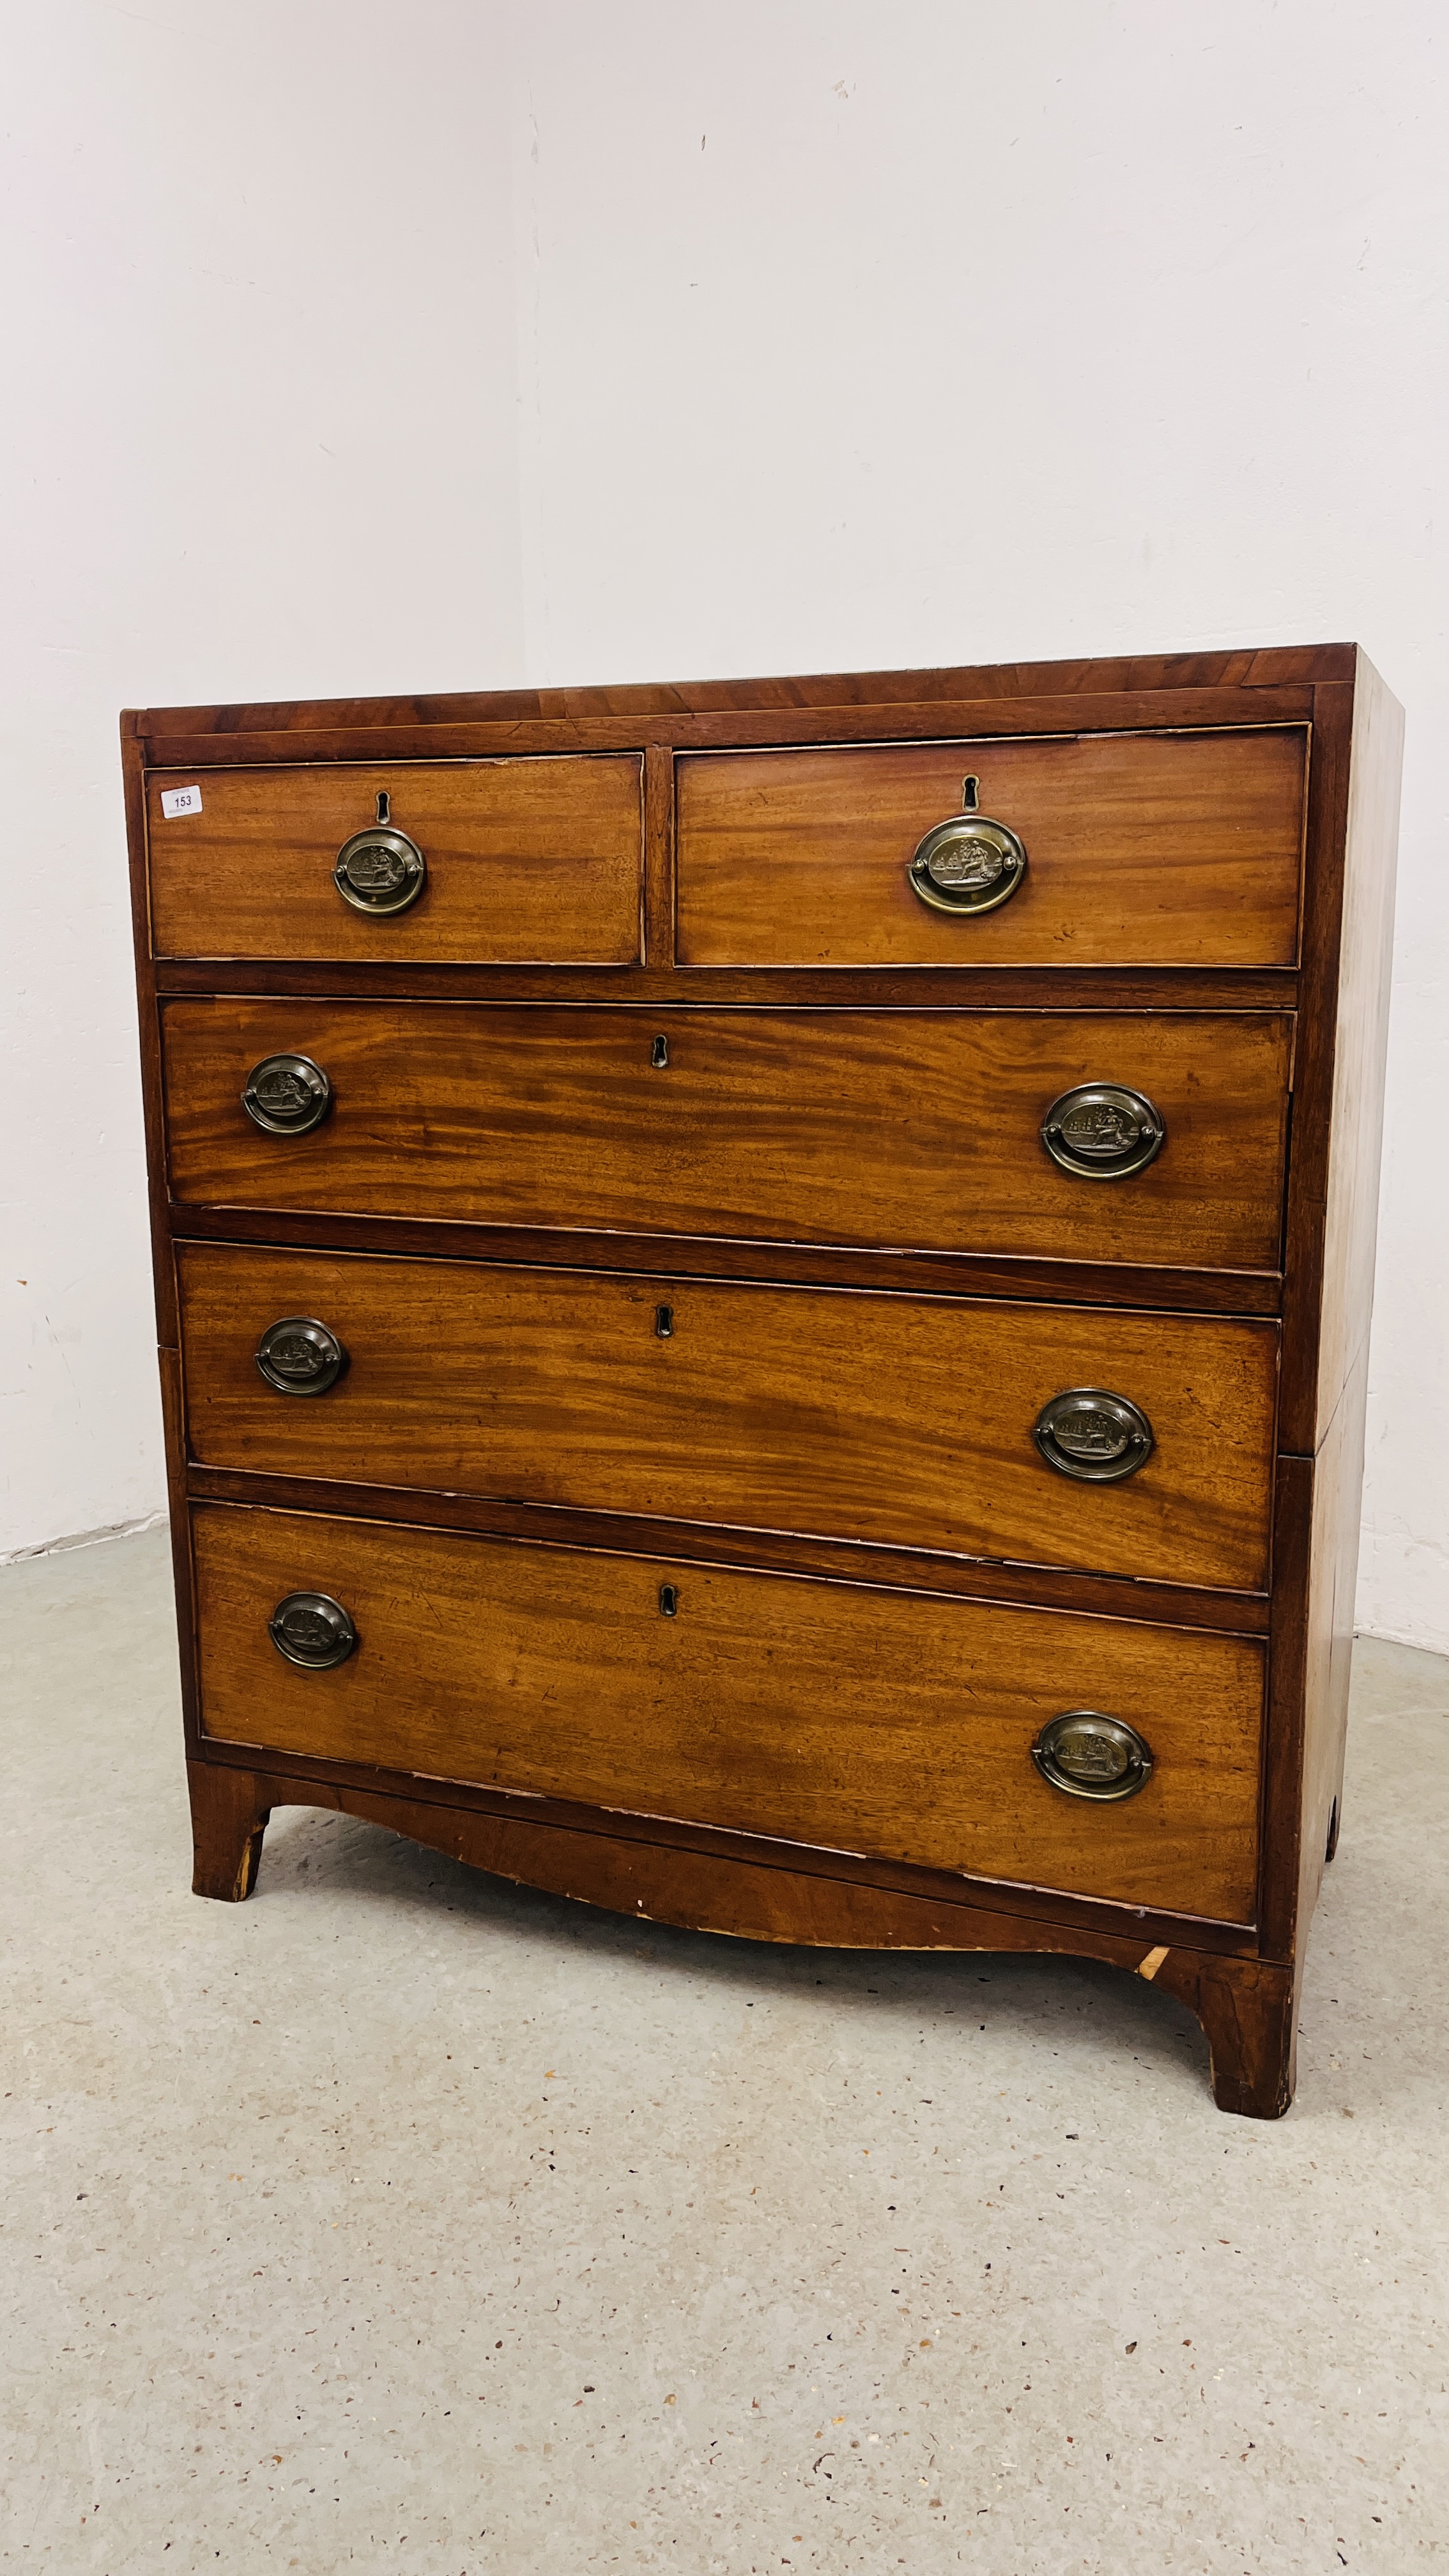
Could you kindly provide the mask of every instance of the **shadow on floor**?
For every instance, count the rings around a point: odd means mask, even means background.
[[[433,1912],[474,1922],[493,1939],[515,1937],[522,1948],[560,1953],[583,1947],[595,1962],[733,1992],[744,2005],[825,1991],[838,2000],[900,2019],[954,2017],[987,2004],[999,2031],[1005,2019],[1035,2046],[1054,2021],[1072,2029],[1074,2043],[1122,2050],[1144,2064],[1155,2060],[1195,2066],[1206,2093],[1209,2074],[1208,2046],[1196,2018],[1167,1993],[1104,1961],[1054,1954],[827,1950],[758,1942],[625,1916],[503,1879],[398,1836],[380,1825],[329,1811],[291,1807],[273,1811],[252,1905],[326,1890],[332,1900],[419,1918]]]

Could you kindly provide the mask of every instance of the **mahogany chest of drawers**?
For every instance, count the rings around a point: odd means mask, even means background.
[[[130,713],[122,718],[196,1890],[245,1897],[274,1804],[342,1807],[505,1875],[617,1909],[748,1937],[839,1945],[1082,1952],[1160,1980],[1202,2017],[1222,2107],[1272,2117],[1291,2099],[1297,1986],[1309,1916],[1337,1834],[1362,1454],[1402,716],[1361,653],[1333,647],[859,677]]]

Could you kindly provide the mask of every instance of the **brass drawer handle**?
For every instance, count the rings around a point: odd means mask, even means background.
[[[344,1347],[325,1325],[313,1318],[291,1316],[274,1322],[263,1335],[254,1356],[257,1369],[267,1383],[282,1394],[307,1396],[320,1394],[332,1387],[341,1373],[347,1357]]]
[[[1111,1482],[1131,1476],[1145,1463],[1155,1444],[1152,1426],[1140,1408],[1121,1395],[1091,1388],[1066,1390],[1055,1397],[1040,1411],[1032,1435],[1041,1457],[1058,1472],[1082,1481]]]
[[[971,774],[964,779],[962,814],[934,826],[921,840],[907,869],[909,885],[923,903],[942,912],[980,914],[998,907],[1017,891],[1027,872],[1027,856],[1023,843],[1009,827],[979,814],[977,802],[978,779]]]
[[[1124,1086],[1101,1083],[1079,1086],[1061,1095],[1048,1110],[1039,1132],[1045,1149],[1060,1169],[1076,1176],[1098,1179],[1128,1177],[1145,1169],[1160,1151],[1166,1137],[1165,1123],[1147,1096]]]
[[[270,1636],[279,1653],[294,1665],[307,1670],[326,1670],[338,1666],[348,1658],[358,1643],[358,1633],[348,1612],[332,1597],[312,1591],[292,1593],[278,1603],[268,1623]]]
[[[1065,1794],[1100,1801],[1120,1801],[1138,1793],[1152,1773],[1153,1755],[1141,1734],[1125,1723],[1095,1711],[1083,1709],[1066,1712],[1047,1723],[1030,1749],[1032,1758],[1044,1780]]]
[[[426,877],[426,860],[419,846],[397,828],[378,823],[352,836],[341,848],[334,867],[334,882],[343,899],[354,909],[370,916],[393,916],[410,907],[422,893]]]
[[[267,1057],[253,1067],[240,1099],[246,1112],[263,1132],[281,1135],[303,1134],[317,1127],[327,1115],[332,1101],[332,1088],[327,1074],[311,1060],[297,1054],[279,1054]]]

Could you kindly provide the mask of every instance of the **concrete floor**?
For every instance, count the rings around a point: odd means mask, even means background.
[[[114,2576],[124,2570],[483,2571],[778,2571],[1219,2576],[1416,2567],[1449,2555],[1445,2041],[1449,1660],[1362,1645],[1343,1835],[1310,1947],[1297,2106],[1273,2127],[1217,2114],[1198,2028],[1164,1993],[1087,1963],[784,1952],[653,1928],[503,1886],[356,1822],[287,1809],[271,1826],[256,1897],[240,1909],[191,1898],[165,1542],[158,1532],[0,1573],[8,1753],[0,1882],[11,1958],[4,2026],[4,2566]]]

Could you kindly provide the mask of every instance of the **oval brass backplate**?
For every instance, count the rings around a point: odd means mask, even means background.
[[[325,1325],[313,1318],[296,1316],[279,1319],[265,1331],[254,1355],[258,1371],[269,1385],[286,1395],[318,1395],[333,1387],[347,1359],[343,1346]]]
[[[1167,1135],[1165,1123],[1147,1096],[1125,1086],[1099,1083],[1079,1086],[1061,1095],[1050,1107],[1039,1131],[1044,1147],[1059,1168],[1075,1176],[1097,1179],[1125,1178],[1143,1170],[1159,1153]]]
[[[285,1597],[277,1605],[268,1623],[269,1633],[279,1653],[292,1664],[308,1670],[325,1670],[338,1666],[347,1659],[358,1643],[358,1633],[348,1612],[332,1597],[313,1592],[296,1592]]]
[[[1071,1478],[1095,1482],[1116,1482],[1133,1474],[1145,1463],[1155,1443],[1152,1427],[1144,1413],[1128,1399],[1105,1390],[1084,1388],[1062,1391],[1041,1410],[1032,1432],[1040,1455],[1055,1470]]]
[[[1119,1720],[1084,1708],[1063,1713],[1047,1723],[1031,1747],[1032,1758],[1043,1778],[1066,1794],[1102,1802],[1120,1801],[1138,1793],[1150,1776],[1153,1765],[1152,1752],[1138,1731]]]
[[[311,1060],[296,1054],[277,1054],[261,1060],[251,1071],[241,1097],[243,1108],[262,1131],[282,1135],[303,1134],[317,1127],[326,1116],[333,1097],[328,1075]]]
[[[394,915],[408,908],[422,893],[426,877],[426,862],[422,851],[408,836],[392,826],[376,824],[352,836],[340,850],[334,869],[334,883],[345,901],[360,912],[372,915]]]
[[[908,884],[923,903],[942,912],[980,914],[994,909],[1009,899],[1024,881],[1027,868],[1026,848],[1008,826],[981,815],[969,803],[966,811],[933,827],[920,841],[907,869]],[[967,780],[968,797],[975,781]]]

